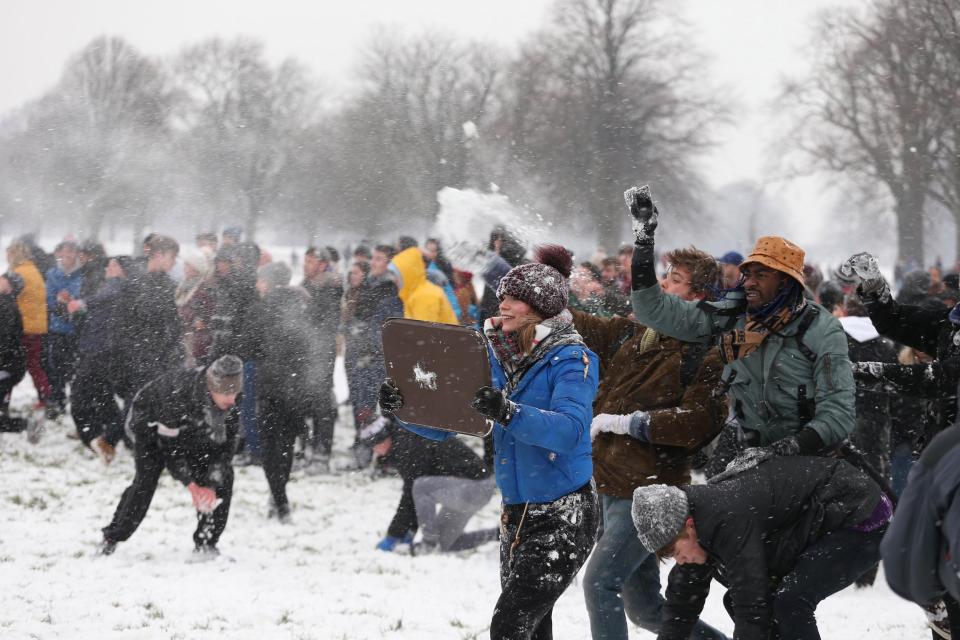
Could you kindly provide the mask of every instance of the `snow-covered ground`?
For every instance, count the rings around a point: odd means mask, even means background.
[[[295,471],[288,490],[294,507],[292,526],[265,519],[268,491],[260,467],[238,468],[230,520],[220,545],[223,555],[211,563],[191,564],[194,511],[187,491],[165,474],[141,529],[111,557],[93,557],[94,548],[134,470],[131,456],[122,447],[112,466],[106,468],[75,440],[64,437],[72,423],[51,426],[39,445],[29,445],[22,434],[0,434],[0,639],[39,638],[99,639],[114,638],[348,639],[387,638],[423,640],[485,638],[498,592],[498,547],[493,542],[472,553],[448,556],[413,556],[380,552],[373,547],[383,535],[400,495],[399,479],[373,479],[357,471],[314,477]],[[929,638],[920,610],[892,594],[882,580],[870,590],[849,589],[823,603],[817,613],[824,639],[919,640]],[[558,640],[590,638],[580,581],[560,599],[554,613],[554,633]],[[733,631],[716,584],[703,618],[726,632]],[[24,406],[36,397],[29,376],[15,391],[14,406]],[[492,501],[470,525],[474,528],[497,523],[498,507]],[[338,463],[345,466],[349,429],[337,427]],[[634,629],[633,638],[653,638],[652,634]],[[344,394],[341,368],[339,393]]]

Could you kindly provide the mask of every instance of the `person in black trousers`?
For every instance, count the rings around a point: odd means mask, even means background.
[[[257,374],[258,425],[263,468],[271,493],[271,501],[268,517],[276,516],[283,523],[290,522],[290,507],[286,489],[292,467],[295,439],[302,429],[313,403],[315,377],[312,370],[315,365],[311,358],[310,344],[311,336],[308,314],[309,297],[300,287],[290,287],[291,271],[284,263],[274,262],[260,267],[256,287],[262,299],[253,310],[251,330]]]
[[[15,300],[25,287],[23,279],[13,271],[0,275],[0,432],[22,432],[28,428],[28,420],[21,417],[12,417],[9,413],[9,406],[12,390],[23,378],[26,372],[26,355],[22,344],[23,328],[21,316]],[[33,432],[27,434],[32,436]]]
[[[134,395],[126,423],[127,433],[134,442],[135,476],[130,486],[124,491],[110,524],[103,529],[103,539],[98,549],[100,555],[112,554],[118,543],[125,541],[135,532],[147,512],[161,474],[165,468],[188,489],[198,513],[198,523],[193,536],[196,552],[212,555],[218,554],[216,545],[227,523],[232,493],[233,478],[232,459],[238,427],[238,419],[235,405],[242,386],[242,362],[234,355],[220,357],[207,368],[171,371],[151,381]]]

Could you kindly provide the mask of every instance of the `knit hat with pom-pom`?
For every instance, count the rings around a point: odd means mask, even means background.
[[[545,245],[535,249],[535,262],[524,264],[513,268],[501,279],[496,293],[500,300],[509,295],[530,305],[536,313],[545,319],[555,316],[565,309],[568,303],[568,288],[566,280],[571,274],[573,263],[573,257],[567,249],[558,245]]]

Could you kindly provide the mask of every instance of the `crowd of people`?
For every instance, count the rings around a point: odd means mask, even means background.
[[[958,468],[957,388],[960,378],[960,276],[935,269],[896,274],[894,296],[873,255],[858,253],[824,276],[797,245],[777,235],[759,238],[747,257],[733,250],[718,258],[693,247],[658,251],[654,241],[661,216],[646,187],[625,193],[635,238],[616,253],[578,262],[560,245],[529,249],[507,228],[492,231],[480,277],[451,263],[438,240],[400,236],[395,242],[353,246],[345,261],[336,247],[309,247],[303,255],[302,280],[234,228],[199,235],[188,250],[166,235],[150,234],[138,256],[108,256],[97,241],[62,240],[49,256],[27,235],[6,248],[10,270],[0,277],[0,429],[40,441],[46,424],[69,412],[77,438],[110,465],[119,445],[132,450],[135,474],[104,531],[99,553],[109,555],[140,526],[164,468],[187,488],[199,515],[193,543],[200,556],[215,557],[231,504],[234,464],[261,465],[271,493],[266,516],[293,523],[287,482],[298,457],[308,473],[343,472],[330,463],[339,411],[333,390],[334,360],[344,357],[351,408],[351,469],[377,469],[403,479],[397,508],[376,547],[384,552],[457,553],[499,539],[501,590],[491,625],[491,638],[552,638],[551,609],[581,569],[590,633],[594,639],[627,639],[629,622],[671,640],[727,637],[700,616],[713,580],[728,588],[723,599],[739,639],[818,639],[817,603],[851,584],[869,588],[881,562],[893,590],[925,607],[934,632],[948,638],[960,622]],[[407,424],[395,415],[404,405],[403,393],[385,374],[381,329],[386,318],[397,317],[475,327],[487,342],[493,384],[476,390],[472,407],[493,424],[490,435],[470,445],[450,431]],[[38,400],[24,416],[9,408],[11,389],[30,373]],[[500,523],[465,531],[498,488],[502,507]],[[676,560],[664,592],[660,581],[661,561]]]

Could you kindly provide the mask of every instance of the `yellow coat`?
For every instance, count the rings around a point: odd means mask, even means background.
[[[25,261],[13,270],[23,278],[25,285],[24,289],[17,298],[18,307],[22,318],[24,333],[30,335],[43,335],[48,333],[48,314],[44,279],[32,261]]]
[[[403,282],[398,282],[400,298],[404,306],[404,316],[410,319],[455,324],[459,322],[443,290],[426,279],[426,266],[419,248],[411,247],[397,254],[392,261]]]

